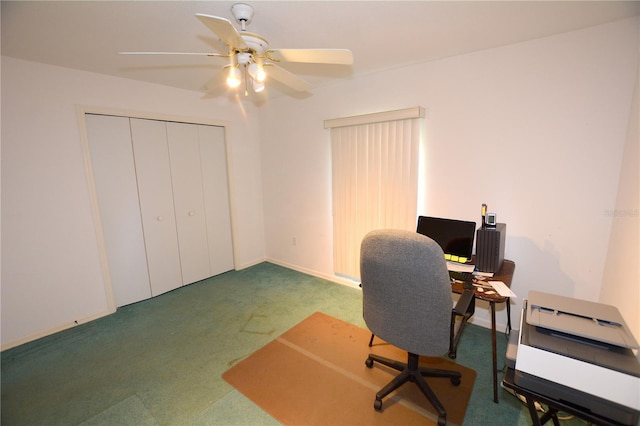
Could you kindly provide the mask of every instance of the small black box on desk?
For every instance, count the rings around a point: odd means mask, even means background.
[[[502,223],[497,223],[495,227],[485,227],[477,230],[476,247],[476,256],[475,260],[477,269],[481,272],[490,272],[494,273],[499,271],[502,266],[504,257],[506,234],[506,224]]]

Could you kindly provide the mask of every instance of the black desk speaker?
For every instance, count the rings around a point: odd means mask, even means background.
[[[495,227],[487,227],[478,229],[476,239],[476,259],[475,257],[476,266],[480,272],[490,272],[494,273],[499,271],[502,266],[504,257],[506,234],[506,224],[502,223],[497,223]]]

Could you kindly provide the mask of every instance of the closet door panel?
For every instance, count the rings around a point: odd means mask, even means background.
[[[223,127],[199,125],[198,130],[202,163],[202,168],[207,230],[209,245],[209,260],[211,267],[211,275],[216,275],[234,269],[228,180],[226,154],[225,136]]]
[[[182,281],[173,198],[168,145],[167,141],[166,126],[164,122],[142,119],[130,119],[137,180],[148,267],[152,292],[153,296],[172,290],[182,285]]]
[[[204,202],[203,197],[203,179],[201,169],[201,158],[198,137],[198,130],[196,125],[169,122],[167,128],[172,177],[180,259],[184,284],[192,283],[211,276],[209,264],[209,253]]]
[[[129,121],[127,117],[121,117],[85,114],[93,174],[101,221],[112,289],[117,307],[143,300],[151,297],[142,225],[140,213]]]

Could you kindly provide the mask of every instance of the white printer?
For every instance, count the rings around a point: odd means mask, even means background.
[[[637,349],[639,345],[626,325],[617,308],[607,305],[535,291],[530,291],[523,305],[515,366],[514,382],[522,387],[623,424],[637,425],[640,417],[640,363],[632,349]]]

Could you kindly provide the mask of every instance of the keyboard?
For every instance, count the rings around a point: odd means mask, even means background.
[[[472,273],[471,272],[453,271],[450,270],[449,273],[450,278],[455,280],[462,281],[470,282],[473,281],[474,277]]]

